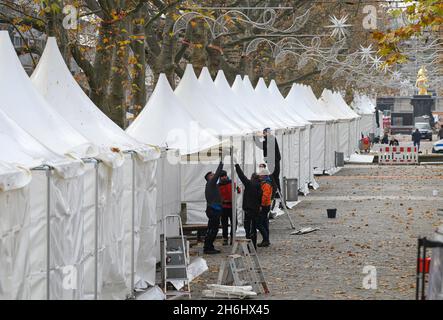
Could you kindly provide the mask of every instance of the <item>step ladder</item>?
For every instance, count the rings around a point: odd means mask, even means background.
[[[269,294],[270,292],[262,270],[258,256],[251,240],[249,239],[235,239],[231,253],[226,259],[222,261],[219,273],[218,282],[219,285],[226,285],[245,286],[249,285],[253,287],[254,290],[257,294],[262,292],[265,294]]]
[[[183,228],[180,216],[174,215],[166,215],[163,220],[163,233],[160,238],[161,242],[161,264],[162,288],[167,300],[185,298],[191,298],[190,283],[188,276],[189,252],[186,239],[183,233]],[[182,289],[178,290],[174,288],[173,283],[176,281],[181,281],[185,284]],[[179,228],[179,235],[170,235],[170,230],[178,224]]]

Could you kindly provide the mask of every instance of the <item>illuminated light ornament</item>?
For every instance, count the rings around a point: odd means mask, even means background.
[[[380,70],[380,68],[383,62],[381,59],[381,57],[377,56],[374,58],[372,58],[372,65],[370,69],[370,70],[374,69],[376,70]]]
[[[331,37],[337,37],[340,39],[345,38],[349,35],[349,31],[346,29],[353,26],[350,24],[346,24],[346,23],[348,19],[348,15],[344,16],[339,19],[335,16],[330,16],[330,20],[332,24],[333,25],[326,26],[326,28],[332,28],[333,30],[331,34]]]
[[[367,47],[363,47],[365,46],[360,45],[360,50],[359,52],[361,56],[361,61],[368,63],[372,58],[372,54],[376,52],[373,50],[372,49],[372,44],[371,44]]]
[[[402,74],[400,72],[396,71],[395,70],[392,74],[391,79],[397,81],[399,81],[401,78]]]

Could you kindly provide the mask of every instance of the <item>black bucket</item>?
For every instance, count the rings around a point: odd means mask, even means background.
[[[336,218],[337,209],[327,209],[327,212],[328,218],[332,219]]]

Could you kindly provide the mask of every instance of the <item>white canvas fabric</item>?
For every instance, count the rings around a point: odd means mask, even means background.
[[[290,91],[285,99],[289,108],[307,121],[312,123],[310,134],[310,147],[312,175],[314,174],[323,174],[324,171],[328,171],[334,167],[334,162],[332,162],[333,152],[335,152],[335,137],[332,131],[334,118],[327,113],[322,111],[318,105],[318,101],[310,88],[297,84],[293,84]]]
[[[254,115],[249,114],[249,113],[242,98],[238,96],[230,86],[222,70],[219,70],[216,77],[215,82],[214,80],[215,87],[218,92],[219,96],[223,97],[224,100],[228,101],[227,106],[229,106],[229,113],[245,122],[247,128],[253,131],[260,131],[264,128],[260,121],[255,118]]]
[[[295,127],[299,127],[304,126],[300,123],[296,123],[289,117],[283,113],[280,105],[280,101],[274,99],[274,97],[269,90],[263,78],[259,78],[255,90],[255,95],[260,103],[262,109],[265,114],[269,114],[281,126],[273,129],[276,129]]]
[[[158,157],[158,153],[154,148],[143,145],[132,138],[127,134],[94,105],[93,103],[80,87],[69,71],[58,48],[55,38],[49,37],[43,54],[36,68],[31,77],[32,82],[37,89],[45,98],[51,107],[57,111],[69,124],[94,144],[99,147],[99,154],[95,157],[114,167],[121,165],[124,157],[121,151],[132,150],[136,151],[142,159],[150,160]]]
[[[194,72],[192,65],[188,64],[181,80],[174,92],[190,114],[207,130],[217,137],[228,137],[242,134],[242,129],[239,127],[229,119],[229,115],[223,109],[218,107],[219,102],[213,101],[213,97],[209,96],[203,89]]]
[[[70,73],[58,49],[55,39],[50,37],[42,57],[32,77],[33,83],[48,101],[50,106],[62,115],[64,119],[91,141],[100,147],[97,157],[109,168],[101,168],[102,182],[102,195],[105,199],[103,208],[108,217],[102,220],[103,226],[103,246],[102,283],[100,287],[103,298],[124,298],[130,289],[131,267],[131,253],[132,213],[134,209],[135,229],[135,260],[137,276],[143,280],[152,283],[155,276],[155,254],[154,250],[156,225],[155,210],[156,189],[155,176],[156,160],[159,156],[159,152],[153,147],[140,143],[132,138],[102,113],[84,93]],[[136,151],[136,156],[125,155],[122,151]],[[85,230],[89,233],[93,233],[93,224]],[[132,195],[135,191],[135,203],[132,209]],[[86,273],[93,271],[85,269]]]
[[[179,150],[181,155],[192,154],[219,144],[219,139],[206,129],[188,112],[186,108],[173,92],[167,79],[164,74],[160,74],[157,84],[145,107],[140,114],[128,128],[127,133],[136,139],[142,142],[160,146]]]
[[[269,122],[270,120],[266,118],[266,116],[256,110],[254,99],[249,96],[253,92],[252,84],[247,90],[243,80],[240,75],[237,75],[233,84],[232,89],[235,94],[236,100],[240,101],[239,102],[239,110],[244,117],[250,118],[254,122],[255,126],[260,128],[260,131],[269,126]]]
[[[302,127],[299,131],[300,147],[300,164],[301,168],[300,173],[300,187],[303,193],[305,194],[309,193],[309,185],[316,186],[311,160],[310,142],[310,134],[312,123],[304,119],[295,112],[291,110],[289,103],[282,95],[276,84],[275,80],[272,80],[268,89],[273,99],[279,107],[275,109],[280,111],[283,117],[291,120],[293,125],[297,127]]]
[[[13,47],[7,31],[0,31],[0,95],[2,98],[2,103],[0,107],[8,116],[33,137],[53,152],[62,155],[71,155],[75,157],[89,157],[97,155],[97,151],[88,140],[74,129],[56,112],[50,107],[42,96],[37,91],[33,86],[28,76],[22,67]]]
[[[352,105],[354,109],[360,116],[359,126],[358,130],[360,135],[362,134],[366,136],[372,133],[375,134],[376,132],[376,125],[375,110],[376,108],[370,98],[365,95],[361,95],[357,93],[354,95],[354,99]]]
[[[228,93],[220,91],[216,86],[211,76],[207,67],[203,67],[198,80],[202,90],[206,95],[212,97],[211,101],[213,101],[228,119],[238,128],[242,134],[247,134],[253,131],[253,126],[251,125],[242,117],[237,116],[237,113],[233,109],[235,108],[236,102],[232,101],[231,98],[232,96]]]

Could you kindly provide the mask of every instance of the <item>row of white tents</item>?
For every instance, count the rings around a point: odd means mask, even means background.
[[[375,128],[361,127],[362,118],[347,106],[341,95],[325,90],[318,100],[309,87],[295,84],[285,99],[273,80],[268,88],[262,78],[254,89],[248,78],[238,76],[231,88],[221,70],[213,81],[207,69],[203,69],[198,79],[190,65],[174,92],[164,75],[160,75],[157,85],[146,106],[126,132],[119,128],[92,103],[72,76],[59,51],[54,38],[49,38],[45,50],[30,79],[21,66],[7,32],[0,31],[0,271],[0,299],[123,299],[137,287],[155,284],[155,266],[159,259],[159,237],[164,216],[181,212],[181,203],[186,203],[188,223],[205,223],[204,202],[204,173],[213,169],[227,149],[232,145],[235,156],[249,175],[263,160],[262,154],[253,141],[254,134],[271,127],[278,140],[282,155],[282,177],[298,178],[300,191],[307,195],[310,186],[316,188],[314,173],[335,173],[335,151],[343,152],[346,158],[356,150],[360,133]],[[228,171],[233,159],[225,157]]]

